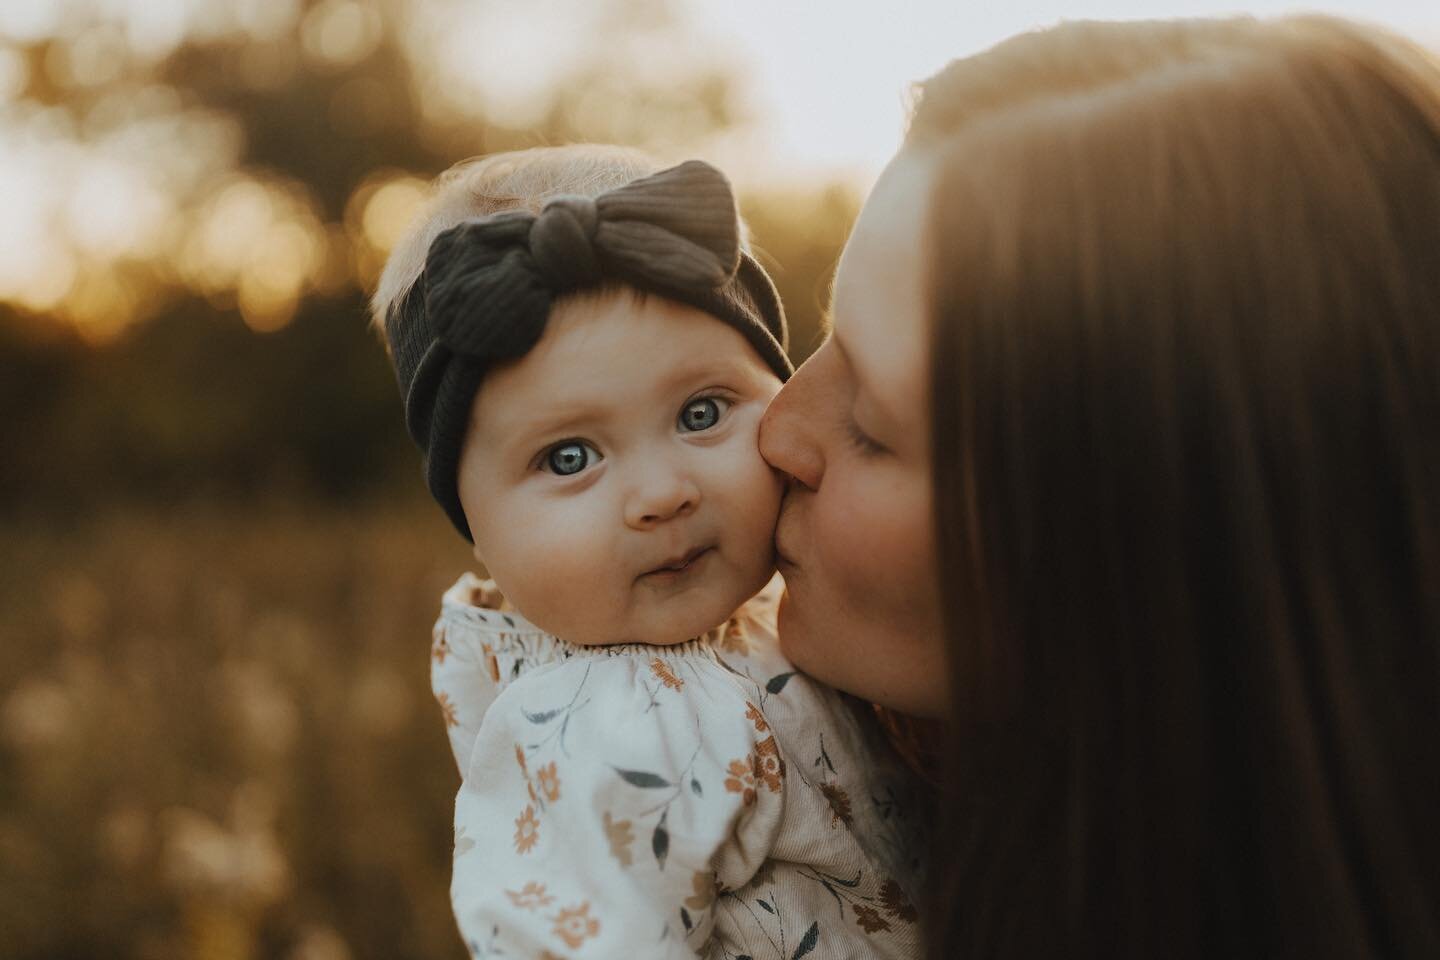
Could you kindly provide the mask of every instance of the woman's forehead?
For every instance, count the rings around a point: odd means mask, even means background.
[[[928,158],[901,153],[883,173],[863,207],[837,269],[833,315],[834,331],[861,380],[892,408],[912,410],[917,398],[903,395],[920,386],[926,337],[925,291],[923,283],[926,261],[923,239],[934,166]]]

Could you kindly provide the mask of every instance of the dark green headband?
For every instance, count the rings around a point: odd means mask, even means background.
[[[593,198],[566,196],[549,200],[538,215],[516,210],[464,222],[441,233],[430,246],[423,272],[410,290],[387,311],[385,329],[405,406],[407,430],[424,453],[428,487],[461,534],[474,542],[458,496],[457,476],[461,444],[467,429],[474,395],[490,365],[523,356],[540,340],[556,297],[616,282],[664,296],[709,313],[737,329],[783,381],[794,371],[785,351],[788,338],[783,310],[772,282],[756,261],[741,250],[738,211],[729,183],[717,169],[699,161],[689,161]]]

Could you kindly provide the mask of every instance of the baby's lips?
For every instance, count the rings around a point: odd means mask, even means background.
[[[642,576],[664,571],[671,572],[680,569],[697,559],[703,554],[715,548],[713,543],[704,546],[694,547],[682,554],[672,555],[654,566],[646,570]]]

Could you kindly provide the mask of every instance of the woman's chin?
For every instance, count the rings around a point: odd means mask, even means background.
[[[795,589],[791,580],[787,578],[777,608],[777,624],[778,644],[782,653],[791,664],[807,675],[826,682],[830,682],[822,670],[814,670],[811,645],[807,642],[808,630],[802,607],[796,601]]]

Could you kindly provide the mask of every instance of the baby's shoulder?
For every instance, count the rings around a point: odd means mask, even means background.
[[[495,685],[502,687],[532,671],[566,659],[574,648],[530,622],[507,602],[494,582],[466,571],[442,596],[440,611],[433,629],[432,656],[437,667],[451,660],[474,666]]]

